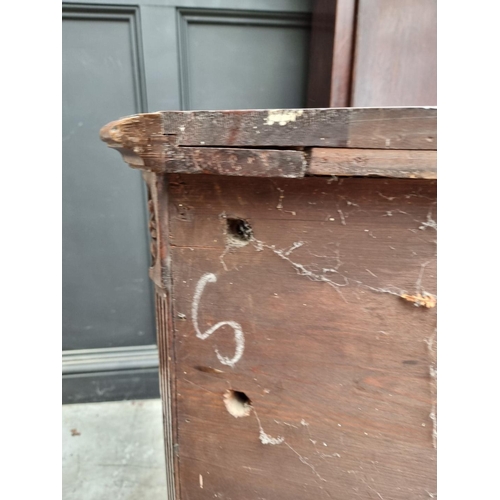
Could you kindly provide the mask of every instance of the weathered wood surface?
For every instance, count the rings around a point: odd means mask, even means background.
[[[403,178],[414,178],[437,179],[437,152],[421,150],[392,150],[388,151],[368,149],[312,148],[310,157],[308,173],[314,175],[357,176],[377,176]]]
[[[308,154],[313,147],[395,150],[436,150],[436,108],[338,108],[331,109],[258,110],[226,111],[161,112],[130,116],[106,125],[101,131],[101,138],[111,147],[120,151],[124,159],[130,166],[158,173],[215,173],[221,175],[228,175],[276,177],[302,177],[308,174]]]
[[[100,136],[132,166],[143,170],[148,189],[151,239],[151,277],[156,285],[160,381],[164,410],[169,495],[180,500],[204,498],[262,498],[415,499],[436,496],[436,180],[436,110],[420,108],[365,109],[259,110],[228,112],[168,112],[137,115],[113,122],[102,129]]]
[[[436,359],[435,355],[436,299],[436,184],[433,180],[360,178],[259,179],[218,176],[172,175],[158,185],[159,217],[165,221],[161,245],[170,255],[162,261],[161,286],[170,294],[172,310],[160,310],[170,325],[163,360],[175,381],[171,404],[173,416],[179,499],[226,498],[239,499],[271,498],[275,500],[331,498],[341,499],[427,499],[436,494]],[[230,389],[245,393],[253,405],[247,417],[236,418],[227,411],[223,395]],[[251,238],[244,239],[228,221],[244,220],[252,232]],[[430,307],[418,307],[417,296],[431,300]]]
[[[204,148],[181,147],[173,148],[166,152],[165,165],[170,173],[199,173],[259,177],[290,177],[294,178],[303,177],[306,171],[306,162],[304,152],[292,150],[277,150],[267,149],[263,150],[253,149],[220,148],[210,147]]]

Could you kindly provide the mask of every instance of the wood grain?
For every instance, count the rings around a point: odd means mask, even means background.
[[[351,99],[350,95],[352,82],[353,60],[356,25],[356,0],[336,0],[336,9],[335,32],[333,50],[333,63],[331,73],[331,90],[329,107],[344,107],[351,106]]]
[[[366,149],[312,148],[309,165],[308,174],[313,175],[358,176],[374,176],[408,178],[414,178],[437,179],[437,151],[395,150],[389,151]]]
[[[437,104],[437,0],[359,0],[357,20],[354,67],[351,106],[432,106]]]
[[[142,169],[148,189],[152,263],[150,275],[155,284],[161,391],[163,401],[169,495],[173,498],[282,499],[423,499],[436,494],[436,228],[436,109],[423,108],[342,108],[338,109],[165,112],[131,116],[105,126],[100,138],[119,151],[132,167]],[[228,390],[244,393],[251,402],[251,411],[229,413]]]
[[[163,112],[164,126],[164,133],[176,135],[178,145],[184,146],[249,147],[343,147],[393,149],[435,149],[436,125],[436,109],[418,108],[330,108],[324,109],[268,110],[169,112]]]
[[[169,269],[169,257],[171,253],[168,247],[168,218],[163,216],[168,203],[167,193],[168,185],[168,179],[164,176],[160,176],[145,170],[142,174],[147,187],[150,237],[151,263],[149,270],[149,275],[154,284],[155,292],[155,305],[156,331],[159,359],[159,378],[160,392],[162,400],[167,491],[168,498],[179,498],[179,476],[178,463],[175,444],[178,440],[176,436],[177,422],[175,410],[175,389],[176,383],[174,361],[172,355],[173,347],[171,304],[171,281]]]
[[[168,190],[168,216],[172,304],[172,355],[175,359],[177,436],[181,498],[270,498],[407,499],[428,498],[436,492],[436,453],[434,442],[435,388],[435,344],[436,308],[417,307],[403,298],[404,293],[436,295],[436,181],[420,179],[347,178],[337,181],[322,178],[288,179],[265,179],[216,176],[171,175]],[[235,349],[234,331],[226,324],[204,339],[197,337],[192,317],[193,301],[200,278],[207,272],[217,277],[203,291],[196,314],[201,331],[221,321],[239,322],[246,340],[242,358],[232,367],[219,363],[216,351],[231,357]],[[229,388],[244,392],[252,401],[253,410],[249,417],[235,418],[226,411],[222,396]],[[228,218],[244,218],[252,227],[254,240],[238,248],[228,241]],[[284,439],[278,445],[262,444],[261,431],[272,437]]]
[[[303,151],[289,150],[220,148],[208,147],[183,147],[169,148],[165,153],[164,170],[171,173],[212,174],[235,176],[264,177],[304,177],[307,165]]]
[[[205,173],[252,177],[303,177],[309,170],[309,149],[316,147],[394,150],[436,150],[436,108],[333,108],[327,109],[161,112],[130,116],[110,123],[101,129],[101,139],[121,153],[125,161],[132,167],[160,174],[167,173]]]

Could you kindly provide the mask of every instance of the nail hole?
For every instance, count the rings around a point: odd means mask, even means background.
[[[246,245],[253,237],[253,231],[250,225],[246,220],[238,218],[226,218],[227,227],[226,232],[228,241],[239,246]]]
[[[251,412],[252,408],[251,401],[245,393],[239,391],[231,390],[227,390],[224,394],[224,403],[228,412],[236,418],[249,416]]]

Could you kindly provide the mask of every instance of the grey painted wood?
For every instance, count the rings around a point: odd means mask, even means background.
[[[123,169],[120,160],[99,143],[98,132],[102,123],[119,115],[131,114],[145,109],[144,89],[141,85],[142,71],[140,65],[137,27],[135,9],[93,10],[66,10],[63,22],[63,248],[63,349],[76,349],[148,344],[155,343],[155,336],[151,289],[147,273],[148,262],[147,233],[142,180],[139,173]]]
[[[162,110],[250,108],[305,107],[309,28],[313,0],[88,0],[63,3],[63,344],[64,358],[75,362],[64,365],[63,402],[101,401],[159,396],[157,373],[150,355],[141,357],[141,348],[156,343],[151,287],[147,274],[149,260],[145,192],[139,172],[124,168],[121,158],[99,141],[98,129],[110,121],[130,114]],[[132,350],[131,356],[122,356],[124,348]]]
[[[144,64],[148,101],[148,111],[169,110],[181,110],[180,96],[181,92],[180,86],[178,39],[176,26],[177,18],[177,10],[173,7],[162,7],[145,5],[140,8],[144,54]]]
[[[77,4],[86,4],[115,5],[119,4],[124,5],[135,6],[139,4],[143,6],[171,7],[221,9],[237,9],[261,11],[280,12],[303,12],[308,13],[312,12],[313,0],[119,0],[79,0]]]
[[[88,402],[115,401],[137,399],[160,398],[158,370],[154,368],[145,369],[106,371],[64,375],[62,379],[62,404],[70,404]]]
[[[260,13],[249,12],[188,10],[179,10],[179,40],[180,44],[182,85],[182,109],[210,109],[289,108],[304,107],[306,98],[309,28],[310,20],[308,15]]]
[[[145,368],[158,368],[159,361],[158,356],[158,349],[156,345],[149,345],[145,346],[138,346],[120,347],[97,349],[90,349],[63,351],[62,359],[62,371],[63,375],[82,373],[122,370],[129,370]]]

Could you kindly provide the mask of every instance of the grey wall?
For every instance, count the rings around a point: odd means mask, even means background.
[[[161,0],[123,1],[119,6],[105,0],[63,4],[63,400],[73,402],[157,397],[158,387],[152,289],[147,274],[149,263],[146,208],[144,187],[139,173],[128,168],[117,153],[107,148],[98,138],[99,129],[109,121],[138,112],[185,109],[289,108],[305,106],[311,2],[304,0]]]

